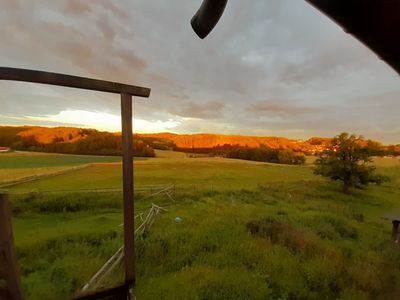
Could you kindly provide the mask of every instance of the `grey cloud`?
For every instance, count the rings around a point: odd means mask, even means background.
[[[305,105],[295,104],[291,102],[284,100],[265,100],[267,101],[262,101],[249,106],[247,109],[248,111],[257,115],[266,115],[291,116],[302,116],[308,114],[316,113],[321,111],[323,109],[320,107],[316,107]]]
[[[395,140],[397,124],[396,114],[400,109],[398,76],[372,53],[326,17],[303,1],[279,0],[248,0],[230,1],[225,14],[216,28],[206,40],[200,40],[193,34],[189,21],[201,1],[171,0],[134,0],[111,1],[63,0],[58,1],[42,0],[0,1],[0,39],[3,43],[0,52],[0,65],[41,69],[124,82],[152,87],[151,99],[135,99],[135,116],[147,120],[163,120],[187,118],[177,130],[188,132],[214,129],[231,133],[303,136],[310,135],[332,135],[344,130],[358,132],[368,136],[373,133],[389,140]],[[65,109],[103,110],[119,114],[119,104],[116,98],[108,95],[54,88],[39,89],[31,87],[24,89],[19,85],[1,84],[0,113],[47,115]]]
[[[332,41],[327,41],[318,51],[313,53],[303,61],[297,63],[289,64],[283,67],[280,73],[280,78],[286,82],[297,82],[301,83],[313,80],[322,80],[326,79],[331,80],[336,76],[338,76],[343,73],[354,72],[358,70],[368,69],[371,64],[372,53],[361,45],[357,45],[357,41],[353,41],[351,37],[347,36],[335,36]]]
[[[162,85],[169,81],[162,76],[147,71],[147,62],[138,56],[136,52],[131,45],[114,41],[117,36],[124,41],[128,31],[123,31],[119,37],[121,17],[125,16],[125,12],[108,1],[95,1],[88,8],[85,1],[67,1],[70,10],[75,11],[70,15],[56,19],[50,14],[47,18],[46,14],[37,13],[33,14],[30,12],[40,10],[38,3],[22,3],[18,10],[10,10],[0,4],[0,10],[7,10],[0,22],[3,29],[0,33],[0,39],[7,42],[2,44],[0,52],[0,64],[8,66],[34,68],[111,80],[140,85],[147,78]],[[101,104],[106,105],[110,101],[101,100],[105,97],[94,94],[87,94],[87,99],[76,100],[74,92],[66,90],[63,94],[68,97],[58,97],[58,88],[49,88],[49,95],[40,99],[29,93],[24,97],[32,100],[25,103],[24,108],[28,111],[36,111],[43,108],[42,114],[44,114],[69,108],[81,108],[86,105],[86,109],[94,108]],[[10,92],[8,96],[3,92],[1,99],[4,108],[3,113],[20,113],[23,108],[15,102],[15,94]],[[62,14],[65,9],[62,5],[51,3],[46,7],[54,14]],[[118,105],[114,105],[113,111],[118,112]],[[98,7],[102,8],[99,14]],[[5,89],[10,85],[4,85]],[[52,101],[46,100],[52,97]],[[35,97],[36,101],[32,101]]]
[[[371,95],[365,96],[360,97],[360,96],[353,98],[348,101],[348,104],[354,107],[360,108],[365,107],[370,107],[386,109],[395,107],[399,106],[400,98],[400,90],[396,91],[390,91],[382,93],[376,93]]]
[[[184,117],[190,118],[209,119],[219,118],[222,117],[223,110],[225,106],[225,104],[221,102],[213,101],[209,102],[205,102],[200,101],[196,102],[191,101],[187,101],[182,105],[176,105],[173,109],[172,107],[172,112],[179,116]]]
[[[78,15],[86,14],[90,12],[93,12],[95,7],[101,7],[112,14],[116,17],[125,19],[129,16],[127,12],[120,8],[114,1],[102,0],[89,1],[83,0],[68,0],[65,4],[65,8],[67,12]]]
[[[3,5],[5,9],[10,10],[14,10],[19,8],[20,6],[19,0],[3,0],[2,6]]]
[[[79,0],[68,0],[66,4],[66,8],[67,12],[75,14],[82,14],[90,12],[91,10],[89,3]]]

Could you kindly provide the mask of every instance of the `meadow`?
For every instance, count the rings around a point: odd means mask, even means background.
[[[175,152],[158,152],[158,157],[135,161],[135,186],[172,183],[176,185],[175,202],[162,195],[151,198],[137,194],[135,206],[137,213],[145,213],[153,201],[169,210],[158,216],[150,231],[137,241],[137,284],[136,291],[138,299],[398,299],[400,294],[400,250],[391,241],[391,223],[381,217],[386,213],[400,208],[400,163],[398,159],[380,158],[375,160],[379,173],[389,176],[392,181],[347,195],[340,192],[339,185],[313,175],[311,164],[303,166],[289,166],[216,158],[192,158]],[[41,179],[8,188],[12,196],[14,233],[26,299],[65,299],[77,294],[84,284],[122,244],[122,197],[120,192],[101,193],[78,190],[84,189],[121,188],[121,165],[115,157],[116,161],[98,161],[85,168],[73,172]],[[110,276],[104,286],[115,285],[123,279],[121,268]],[[40,155],[27,155],[28,160],[44,160]],[[175,222],[175,216],[181,217],[182,223]],[[31,162],[33,169],[41,162]],[[76,191],[67,193],[56,190]],[[6,168],[12,171],[12,164]]]
[[[0,185],[5,183],[23,178],[28,176],[50,174],[64,170],[69,168],[92,163],[107,162],[117,162],[121,160],[119,157],[96,156],[74,155],[50,154],[46,153],[24,152],[12,152],[10,153],[0,153]]]
[[[246,161],[217,158],[185,158],[181,159],[163,158],[139,160],[135,162],[135,186],[158,184],[167,184],[174,183],[180,188],[222,189],[226,190],[246,188],[255,188],[259,184],[263,184],[268,182],[295,181],[301,178],[305,180],[313,177],[312,173],[309,168],[293,166],[284,166]],[[95,189],[100,188],[121,188],[121,164],[108,164],[94,164],[78,171],[23,184],[13,187],[11,191],[60,190],[73,190],[81,188]]]

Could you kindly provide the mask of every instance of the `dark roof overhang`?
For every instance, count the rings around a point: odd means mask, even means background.
[[[400,74],[400,0],[305,0],[337,23],[347,32],[352,35],[368,47]]]
[[[400,0],[305,0],[333,20],[347,32],[351,34],[374,52],[395,70],[400,74]],[[227,0],[204,0],[201,7],[192,20],[192,26],[196,33],[202,38],[206,37],[217,23],[225,8]]]

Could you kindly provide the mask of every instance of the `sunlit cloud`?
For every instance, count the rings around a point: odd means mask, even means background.
[[[53,115],[39,116],[24,116],[23,119],[27,121],[42,122],[73,125],[81,127],[92,128],[100,130],[110,131],[114,132],[121,131],[121,120],[120,116],[104,112],[96,112],[81,110],[65,110]],[[159,132],[171,130],[180,125],[180,120],[169,120],[165,121],[159,120],[149,121],[147,120],[134,118],[134,132]]]

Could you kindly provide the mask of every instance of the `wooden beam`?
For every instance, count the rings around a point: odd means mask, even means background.
[[[122,127],[122,141],[123,159],[122,163],[123,171],[123,196],[124,218],[124,247],[125,269],[125,283],[133,287],[135,283],[135,264],[134,241],[134,201],[133,197],[134,193],[133,170],[133,143],[132,120],[132,96],[128,94],[121,94],[121,105]]]
[[[6,282],[6,291],[8,294],[9,299],[15,300],[19,300],[23,298],[21,289],[19,273],[15,250],[14,247],[13,235],[11,221],[11,207],[9,199],[8,194],[0,193],[0,274]]]
[[[124,93],[132,96],[145,97],[149,97],[151,90],[148,88],[136,86],[113,82],[82,77],[75,76],[41,71],[6,67],[0,67],[0,80],[5,80],[20,81],[53,85],[90,90],[104,92],[120,94]]]

